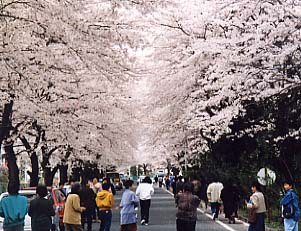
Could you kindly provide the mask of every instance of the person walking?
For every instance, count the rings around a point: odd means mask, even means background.
[[[219,211],[222,201],[220,197],[221,193],[221,191],[223,188],[223,184],[215,180],[211,183],[210,183],[207,189],[207,197],[211,207],[212,217],[213,220],[217,219],[219,214]]]
[[[65,225],[66,231],[81,231],[83,230],[81,224],[81,213],[85,211],[86,209],[85,207],[81,207],[80,204],[80,199],[79,194],[81,187],[80,183],[77,182],[73,184],[71,188],[71,192],[68,194],[67,199],[65,205],[64,215],[63,218],[63,222]]]
[[[109,183],[104,183],[102,186],[102,191],[97,193],[96,200],[97,207],[99,208],[100,220],[101,224],[100,225],[100,231],[109,231],[111,226],[112,214],[112,208],[114,204],[114,198],[112,193],[110,191],[109,193],[110,185]]]
[[[92,189],[90,187],[90,182],[86,180],[82,182],[84,183],[83,184],[82,189],[81,189],[79,194],[80,198],[80,205],[86,208],[86,210],[82,212],[81,216],[81,220],[82,228],[84,229],[86,222],[87,224],[87,230],[90,231],[92,230],[92,220],[93,212],[95,212],[95,199],[96,195]]]
[[[141,184],[140,183],[136,190],[136,194],[138,197],[140,201],[141,213],[141,225],[146,225],[146,227],[149,223],[149,212],[151,204],[151,195],[155,194],[154,193],[154,189],[150,177],[146,176],[143,180]]]
[[[96,195],[100,190],[101,192],[101,184],[98,179],[97,177],[94,177],[91,184],[90,183],[90,188],[92,189],[95,194]],[[96,222],[98,223],[100,222],[99,217],[99,209],[96,204],[96,201],[95,204],[95,208],[92,214],[92,222]]]
[[[133,191],[133,181],[131,180],[126,180],[124,184],[126,190],[123,192],[120,204],[121,212],[120,210],[121,218],[121,231],[137,231],[137,215],[135,209],[136,208],[138,207],[139,203],[139,199],[135,194]]]
[[[36,198],[30,202],[29,211],[28,209],[28,214],[31,218],[31,225],[32,231],[50,231],[52,227],[52,218],[55,214],[54,209],[52,204],[49,200],[44,197],[46,197],[48,193],[47,191],[47,187],[43,185],[39,185],[36,189],[37,198]]]
[[[24,231],[24,225],[25,215],[27,214],[28,210],[28,205],[26,197],[18,195],[19,186],[15,184],[9,183],[8,186],[8,191],[9,195],[8,196],[3,198],[0,202],[0,216],[4,218],[3,229],[5,231]]]
[[[239,198],[233,185],[231,182],[227,182],[221,192],[221,199],[223,203],[224,209],[225,217],[228,218],[228,222],[229,224],[233,223],[234,225],[235,221],[235,217],[236,207],[237,201],[239,201]]]
[[[300,212],[298,206],[298,198],[296,194],[293,189],[293,185],[292,181],[288,180],[285,180],[283,184],[284,190],[285,188],[286,193],[281,200],[280,203],[282,206],[284,221],[284,231],[298,231],[298,221],[300,214]]]
[[[251,209],[255,210],[256,216],[255,222],[254,223],[250,223],[248,230],[249,231],[264,231],[265,229],[264,217],[266,210],[266,208],[264,196],[262,192],[261,193],[261,188],[258,182],[256,181],[251,184],[251,188],[252,194],[250,198],[249,202],[247,202],[247,209]]]
[[[176,195],[176,205],[178,209],[177,211],[176,218],[176,223],[177,231],[196,231],[197,209],[200,203],[200,198],[199,200],[198,196],[192,194],[193,190],[193,186],[192,183],[188,182],[186,183],[185,183],[183,188],[183,192]]]

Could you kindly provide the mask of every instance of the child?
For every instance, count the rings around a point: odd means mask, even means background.
[[[280,204],[284,207],[282,208],[288,208],[288,211],[292,210],[293,211],[289,213],[291,214],[288,214],[287,209],[284,209],[283,213],[284,219],[284,230],[287,231],[298,231],[298,221],[300,213],[299,212],[298,203],[298,199],[296,194],[293,189],[293,184],[290,180],[285,180],[283,185],[286,192],[286,193],[280,202]]]
[[[126,189],[123,194],[122,197],[120,205],[121,210],[120,215],[121,213],[121,231],[137,231],[137,215],[134,208],[138,207],[139,201],[138,197],[135,194],[132,190],[133,190],[133,181],[131,180],[127,180],[124,184],[124,185]]]
[[[96,204],[100,211],[99,213],[100,217],[101,224],[100,225],[100,231],[109,231],[110,229],[112,217],[112,208],[114,204],[114,199],[113,194],[109,192],[110,184],[106,183],[105,182],[102,186],[102,191],[97,193],[96,200]]]

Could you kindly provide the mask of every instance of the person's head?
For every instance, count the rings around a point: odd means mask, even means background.
[[[286,191],[287,191],[293,188],[293,182],[292,181],[287,179],[288,180],[283,181],[283,186],[285,190]]]
[[[192,183],[191,182],[188,182],[184,183],[184,184],[183,188],[184,192],[193,192],[193,188],[194,188]]]
[[[109,183],[105,183],[103,184],[102,185],[102,189],[108,191],[110,187],[110,184]]]
[[[89,187],[89,184],[87,179],[84,179],[82,182],[82,187]]]
[[[19,185],[12,183],[9,182],[8,185],[8,193],[11,195],[17,195],[19,190]]]
[[[261,192],[261,188],[258,182],[257,181],[253,181],[251,184],[251,187],[250,185],[252,193],[255,193],[257,191]]]
[[[127,189],[131,189],[133,185],[134,182],[131,180],[126,180],[124,183],[125,188]]]
[[[46,197],[48,193],[47,191],[47,187],[44,185],[38,185],[36,189],[36,194],[41,198]]]
[[[60,181],[59,185],[59,189],[63,189],[64,187],[64,183],[61,183]]]
[[[92,184],[95,184],[99,182],[98,178],[94,177],[92,182],[94,183]]]
[[[74,194],[79,194],[81,188],[81,184],[78,182],[77,182],[73,183],[73,185],[71,187],[71,192],[69,193]]]
[[[152,184],[152,181],[149,176],[146,176],[143,180],[142,182],[145,183]]]

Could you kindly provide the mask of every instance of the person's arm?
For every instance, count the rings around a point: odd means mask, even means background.
[[[131,200],[134,205],[134,207],[137,207],[139,204],[139,198],[134,194],[132,194],[132,200]]]
[[[81,213],[82,212],[86,209],[85,208],[80,206],[80,199],[78,195],[77,197],[73,197],[72,204],[73,209],[76,211]]]
[[[4,217],[4,213],[2,205],[2,201],[0,201],[0,217]]]
[[[208,201],[211,201],[211,185],[209,185],[207,189],[207,195]]]
[[[54,216],[55,215],[55,211],[52,204],[48,199],[47,201],[47,207],[49,216]]]
[[[152,185],[151,186],[150,194],[153,195],[154,193],[154,189]]]
[[[33,208],[32,209],[33,205],[32,206],[33,202],[32,200],[29,205],[28,214],[31,218],[32,214]]]
[[[114,199],[113,194],[110,194],[110,201],[111,207],[113,207],[115,202]]]
[[[139,198],[140,194],[140,188],[141,188],[139,184],[136,190],[136,194]]]
[[[293,199],[293,198],[290,192],[287,192],[281,200],[280,203],[282,205],[286,205],[290,203]]]

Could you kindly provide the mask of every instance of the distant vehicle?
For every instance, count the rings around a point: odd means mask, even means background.
[[[63,193],[57,188],[48,188],[48,192],[47,199],[48,199],[53,203],[54,207],[54,209],[56,213],[53,220],[53,224],[57,226],[61,230],[63,230],[64,224],[63,225],[63,220],[65,201],[66,199]],[[33,186],[29,188],[25,188],[21,190],[19,190],[19,195],[25,196],[28,200],[28,206],[30,202],[30,201],[36,198],[36,190]],[[30,231],[31,229],[31,217],[27,214],[25,218],[25,222],[24,229],[26,231]],[[0,218],[0,231],[3,231],[3,226],[4,218]],[[9,192],[5,192],[0,195],[0,200],[1,202],[2,198],[7,197]],[[54,229],[57,230],[59,229]]]
[[[106,175],[107,178],[110,178],[116,190],[122,190],[123,186],[120,176],[121,175],[117,172],[107,172]]]
[[[165,176],[165,170],[163,169],[158,169],[157,172],[157,176],[159,177],[162,176],[160,177]]]
[[[129,177],[129,176],[121,173],[119,175],[121,180],[123,183],[130,178]]]

